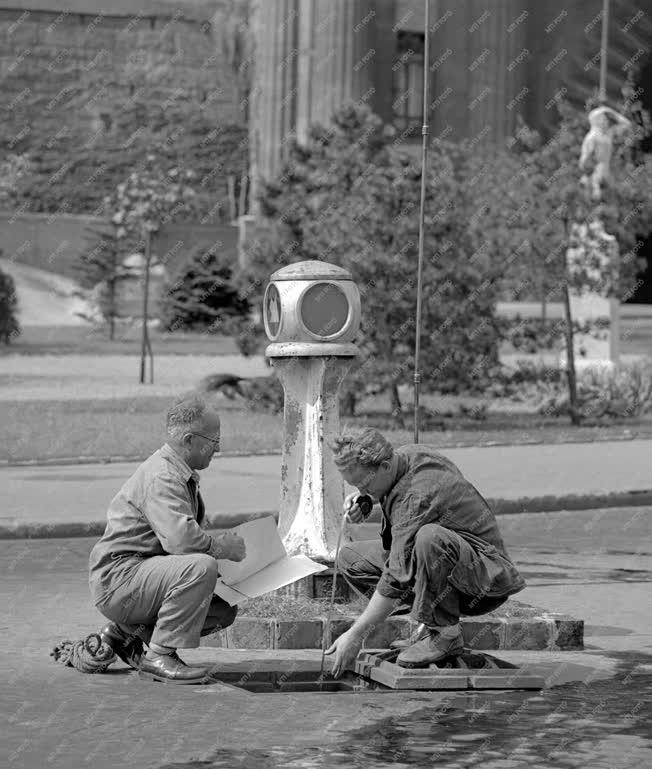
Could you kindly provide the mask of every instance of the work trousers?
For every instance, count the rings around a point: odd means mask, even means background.
[[[218,573],[217,560],[206,554],[156,556],[134,560],[133,567],[125,564],[119,569],[121,581],[107,596],[96,599],[96,606],[103,615],[117,624],[126,633],[137,636],[145,642],[173,648],[195,648],[199,646],[200,637],[231,625],[237,614],[237,607],[232,607],[213,593]]]
[[[507,597],[492,597],[481,594],[473,596],[462,592],[449,581],[449,577],[459,562],[463,560],[465,569],[472,569],[477,560],[477,556],[470,544],[457,533],[436,524],[427,524],[420,529],[416,536],[412,556],[415,560],[414,579],[406,588],[401,597],[396,599],[396,607],[391,614],[398,615],[411,611],[412,618],[431,627],[439,627],[457,624],[461,615],[479,615],[492,611],[505,602]],[[370,598],[376,587],[389,554],[382,546],[380,539],[351,542],[341,548],[338,557],[338,567],[348,584],[361,596]]]

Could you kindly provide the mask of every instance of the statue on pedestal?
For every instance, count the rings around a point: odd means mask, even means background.
[[[614,139],[632,128],[631,121],[605,104],[590,111],[588,117],[590,128],[582,143],[579,165],[581,170],[585,172],[581,179],[581,183],[590,193],[592,198],[597,201],[601,198],[602,185],[608,183],[610,179],[610,166],[613,149]],[[594,163],[592,172],[589,177],[586,172],[590,160]]]

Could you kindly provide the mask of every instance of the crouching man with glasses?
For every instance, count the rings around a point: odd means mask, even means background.
[[[204,531],[205,509],[199,490],[199,471],[207,468],[220,445],[220,421],[218,413],[198,394],[178,401],[167,413],[167,442],[141,465],[115,496],[108,509],[108,521],[104,534],[91,553],[89,583],[92,597],[97,608],[110,621],[100,633],[103,639],[125,663],[140,671],[140,677],[168,683],[193,684],[207,677],[208,669],[186,665],[177,654],[177,649],[198,648],[202,636],[227,627],[234,622],[238,610],[213,594],[218,572],[217,558],[240,561],[246,556],[243,538],[229,531],[214,537]]]

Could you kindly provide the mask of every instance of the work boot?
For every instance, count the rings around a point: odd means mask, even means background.
[[[143,655],[143,642],[139,637],[125,633],[115,622],[110,622],[99,632],[103,642],[109,645],[117,656],[126,664],[135,670],[139,670],[141,659]]]
[[[399,639],[392,641],[389,645],[391,649],[404,649],[411,646],[429,635],[429,628],[424,623],[420,623],[407,639]]]
[[[165,654],[157,654],[155,658],[142,656],[139,673],[139,677],[149,680],[173,684],[195,684],[207,682],[209,673],[206,668],[189,666],[182,660],[175,651]]]
[[[428,628],[428,635],[402,651],[397,658],[397,665],[408,668],[424,668],[447,657],[459,654],[463,651],[463,638],[459,624],[444,628]]]

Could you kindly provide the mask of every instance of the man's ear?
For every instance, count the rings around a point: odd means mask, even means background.
[[[186,448],[189,448],[192,440],[192,434],[189,432],[183,435],[181,441],[182,445]]]

